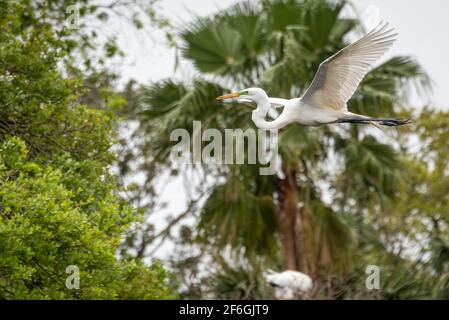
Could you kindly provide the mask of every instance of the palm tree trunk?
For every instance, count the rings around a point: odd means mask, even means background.
[[[281,218],[281,232],[283,248],[284,268],[290,270],[298,270],[298,263],[296,254],[295,231],[295,221],[298,213],[297,206],[297,192],[296,183],[292,183],[292,181],[295,177],[296,174],[294,170],[285,167],[283,169],[286,179],[278,181],[278,195]]]
[[[285,180],[279,180],[277,189],[279,197],[279,211],[281,215],[280,219],[281,225],[281,231],[283,248],[284,268],[291,270],[297,270],[310,275],[312,265],[310,255],[307,251],[306,238],[307,227],[306,212],[301,212],[298,207],[299,201],[299,187],[297,181],[297,170],[293,167],[286,165],[282,167],[285,176]]]
[[[298,264],[298,270],[311,276],[311,267],[309,259],[309,254],[311,254],[307,251],[306,234],[306,228],[304,218],[304,212],[301,210],[297,215],[294,226],[295,232],[296,253]]]

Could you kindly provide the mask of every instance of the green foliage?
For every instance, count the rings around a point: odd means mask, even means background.
[[[150,268],[132,261],[118,261],[115,256],[115,251],[121,239],[121,234],[135,218],[133,210],[112,193],[111,184],[106,181],[108,175],[104,167],[101,174],[95,171],[99,169],[89,162],[79,162],[69,159],[59,160],[61,165],[53,167],[26,161],[27,151],[24,143],[16,137],[4,142],[0,148],[0,250],[2,257],[0,264],[0,294],[2,298],[39,299],[58,299],[75,298],[79,299],[118,298],[151,298],[155,299],[167,297],[168,291],[164,284],[166,277],[165,271],[156,265]],[[66,267],[70,265],[75,265],[80,269],[81,290],[70,290],[65,287]]]
[[[220,268],[211,274],[205,281],[210,281],[216,298],[221,299],[253,300],[263,297],[268,297],[271,292],[269,285],[265,283],[259,273],[264,271],[257,268],[258,267],[253,268],[247,261],[243,260],[246,264],[241,263],[237,266],[233,267],[224,261],[221,262]]]
[[[341,152],[343,153],[345,161],[345,167],[347,172],[343,174],[342,179],[349,178],[354,181],[355,179],[365,186],[373,189],[377,191],[379,195],[385,195],[393,197],[395,188],[400,180],[400,170],[402,166],[393,148],[389,145],[380,143],[372,136],[368,135],[359,141],[341,140],[342,146],[337,145],[337,149],[342,148]],[[347,185],[348,181],[345,180],[340,183]]]
[[[76,104],[77,95],[80,91],[80,79],[64,78],[58,70],[57,65],[66,54],[63,48],[65,43],[57,38],[50,25],[38,25],[29,29],[24,26],[26,22],[20,19],[21,14],[26,14],[29,8],[12,1],[5,9],[0,12],[0,25],[3,31],[0,37],[0,41],[2,48],[0,52],[0,93],[0,138],[4,139],[8,135],[19,136],[26,141],[30,149],[31,156],[42,155],[47,156],[55,152],[64,151],[69,153],[76,159],[90,158],[110,162],[113,158],[106,152],[112,144],[108,137],[113,125],[113,114],[87,108]]]
[[[243,2],[235,5],[223,14],[219,14],[211,18],[202,18],[189,25],[182,31],[180,35],[186,45],[182,47],[183,55],[194,62],[195,65],[201,72],[231,76],[234,74],[250,74],[253,68],[259,68],[261,62],[260,58],[261,54],[265,51],[266,39],[263,34],[262,25],[262,18],[254,5],[249,2]]]
[[[115,141],[116,118],[111,111],[89,108],[78,103],[83,78],[64,76],[59,67],[69,56],[67,39],[49,21],[53,21],[48,9],[63,9],[70,1],[49,1],[46,9],[31,1],[0,1],[0,8],[0,141],[0,299],[163,299],[169,297],[168,274],[158,263],[148,267],[138,260],[117,258],[116,252],[126,230],[141,218],[136,211],[120,198],[116,179],[108,170],[115,156],[109,149]],[[80,272],[80,289],[66,288],[66,267],[76,265]],[[124,105],[123,99],[117,95],[108,106],[113,109]],[[82,1],[84,10],[88,8],[87,1]]]
[[[200,222],[198,226],[200,230],[200,235],[206,239],[210,239],[218,248],[223,248],[230,244],[233,248],[243,248],[247,251],[249,256],[253,254],[260,255],[273,256],[278,248],[275,235],[277,230],[276,207],[272,199],[269,194],[255,194],[251,191],[249,186],[236,179],[229,179],[225,185],[216,187],[207,200],[201,213]]]

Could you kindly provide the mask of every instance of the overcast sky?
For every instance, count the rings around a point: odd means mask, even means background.
[[[358,0],[353,2],[360,17],[367,28],[371,27],[381,20],[388,21],[399,33],[397,40],[384,59],[396,55],[409,55],[417,59],[429,74],[434,83],[434,93],[425,101],[441,108],[448,108],[449,102],[449,0]],[[126,64],[120,67],[124,79],[132,78],[141,83],[150,83],[163,78],[171,77],[184,78],[194,76],[194,71],[189,69],[173,73],[175,62],[175,52],[164,45],[162,33],[154,32],[150,46],[145,42],[137,44],[132,35],[127,34],[125,29],[120,38],[122,43],[127,47],[126,51],[127,56],[131,57]],[[238,1],[232,0],[192,0],[188,1],[176,0],[161,0],[159,12],[168,17],[178,26],[188,23],[194,15],[207,15],[227,7]],[[162,197],[170,204],[165,212],[155,215],[154,221],[160,229],[164,224],[167,213],[175,214],[183,211],[185,204],[184,187],[179,179],[174,179],[164,190]],[[156,256],[163,258],[170,246],[163,246]],[[417,108],[424,103],[414,98],[412,102]]]
[[[359,15],[366,26],[371,27],[381,20],[387,21],[400,33],[394,45],[387,53],[385,59],[394,55],[410,55],[417,59],[434,81],[434,92],[429,102],[445,109],[449,104],[449,0],[357,0],[353,2]],[[142,83],[148,83],[167,77],[172,77],[175,63],[175,51],[163,45],[162,34],[154,33],[154,42],[142,48],[141,43],[138,49],[128,35],[127,44],[129,50],[128,55],[133,58],[122,69],[122,73],[126,79],[133,78]],[[224,9],[237,1],[233,0],[192,0],[188,1],[176,0],[161,0],[159,12],[168,17],[179,27],[191,21],[194,15],[207,15]],[[193,70],[184,70],[177,73],[177,77],[191,77]]]

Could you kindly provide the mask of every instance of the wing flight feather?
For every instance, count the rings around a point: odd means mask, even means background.
[[[375,62],[391,47],[395,40],[396,33],[394,33],[394,29],[388,27],[388,23],[381,23],[363,37],[342,49],[321,63],[313,81],[305,93],[302,97],[302,101],[316,107],[323,108],[330,108],[336,110],[340,110],[346,108],[346,103],[354,93],[361,81]]]

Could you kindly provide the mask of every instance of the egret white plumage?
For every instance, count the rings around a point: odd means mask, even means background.
[[[349,112],[347,108],[347,102],[354,93],[361,81],[375,62],[391,47],[397,34],[392,28],[388,28],[388,23],[381,23],[362,38],[345,47],[321,63],[319,68],[311,84],[302,97],[292,99],[270,98],[262,88],[248,88],[241,91],[217,97],[217,101],[232,98],[242,98],[250,100],[256,103],[257,107],[252,114],[252,119],[256,126],[262,129],[279,129],[295,122],[308,126],[314,126],[337,123],[356,123],[369,124],[376,123],[388,126],[396,126],[411,123],[410,119],[374,118]],[[274,121],[266,121],[265,118],[272,105],[280,105],[284,106],[283,112]]]
[[[307,275],[303,273],[297,271],[289,270],[277,273],[271,271],[266,276],[266,280],[269,284],[275,288],[275,293],[277,298],[282,299],[292,299],[299,295],[302,295],[308,292],[312,289],[313,285],[312,279]]]

